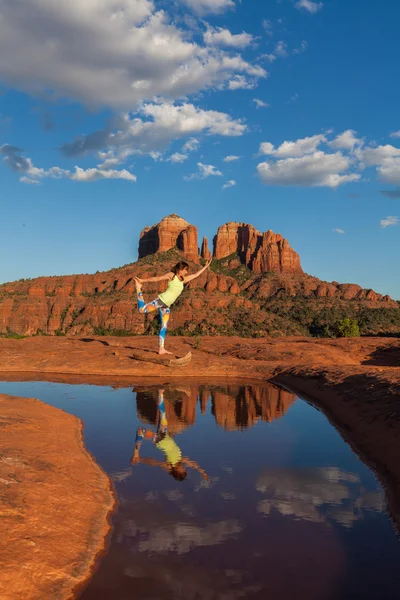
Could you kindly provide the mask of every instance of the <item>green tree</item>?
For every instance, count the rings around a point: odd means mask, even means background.
[[[338,322],[336,327],[337,329],[337,337],[360,337],[360,332],[357,320],[349,318],[344,318]]]

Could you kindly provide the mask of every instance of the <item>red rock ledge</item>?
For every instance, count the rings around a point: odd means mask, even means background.
[[[105,541],[110,528],[109,517],[114,506],[114,497],[108,478],[85,449],[82,436],[82,424],[78,418],[36,400],[0,395],[0,427],[1,437],[0,460],[0,554],[1,558],[0,581],[0,599],[5,600],[59,600],[70,599],[91,575],[98,554],[104,550]]]

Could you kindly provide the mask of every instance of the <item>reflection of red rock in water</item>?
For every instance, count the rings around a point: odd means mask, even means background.
[[[283,416],[291,405],[296,400],[296,396],[284,390],[269,385],[264,387],[258,386],[228,386],[224,389],[219,388],[211,392],[212,406],[212,411],[218,425],[228,430],[232,430],[250,427],[260,420],[270,422]]]
[[[185,387],[185,392],[184,389],[166,390],[164,394],[165,403],[165,407],[168,423],[168,428],[171,434],[175,434],[180,433],[189,427],[194,425],[196,416],[196,406],[198,394],[198,387]],[[141,421],[156,426],[158,417],[157,410],[157,403],[158,395],[156,391],[136,391],[138,415]]]
[[[260,420],[270,422],[283,416],[296,398],[293,394],[272,386],[234,386],[230,385],[210,390],[206,388],[190,387],[166,390],[164,395],[169,431],[173,434],[177,434],[194,425],[196,417],[196,405],[199,400],[201,415],[206,412],[208,400],[211,399],[212,412],[218,425],[228,430],[235,430],[250,427]],[[137,390],[137,405],[138,415],[142,422],[157,426],[157,391],[143,391]]]

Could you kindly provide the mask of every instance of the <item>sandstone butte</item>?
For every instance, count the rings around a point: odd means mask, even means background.
[[[191,284],[175,306],[170,324],[170,329],[199,327],[202,334],[226,334],[226,327],[234,322],[238,311],[247,311],[246,321],[252,320],[255,335],[265,335],[265,331],[279,335],[305,333],[294,326],[283,329],[280,321],[262,305],[269,299],[280,298],[283,292],[287,298],[300,298],[329,307],[334,303],[356,303],[369,308],[398,308],[396,302],[369,289],[364,289],[357,285],[323,281],[304,272],[298,255],[281,235],[269,231],[262,233],[246,223],[227,223],[219,228],[213,244],[214,261],[212,268]],[[87,335],[103,331],[110,333],[116,330],[142,335],[150,324],[133,309],[135,304],[134,274],[145,277],[166,272],[178,260],[187,259],[192,269],[197,269],[201,260],[210,257],[208,241],[204,239],[199,253],[197,228],[173,213],[154,226],[145,228],[140,235],[138,262],[97,274],[43,277],[0,285],[0,334],[39,335]],[[165,288],[165,283],[145,285],[144,296],[150,299]]]
[[[0,394],[0,425],[1,429],[0,482],[2,489],[0,501],[0,551],[1,559],[0,582],[0,599],[5,600],[68,600],[90,578],[96,558],[104,549],[106,537],[110,528],[109,517],[114,506],[114,499],[108,478],[84,448],[81,422],[75,417],[34,399],[19,398]]]

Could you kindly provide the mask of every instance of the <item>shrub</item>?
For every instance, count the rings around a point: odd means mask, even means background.
[[[336,324],[336,331],[337,337],[360,337],[360,331],[357,320],[348,318],[344,318]]]

